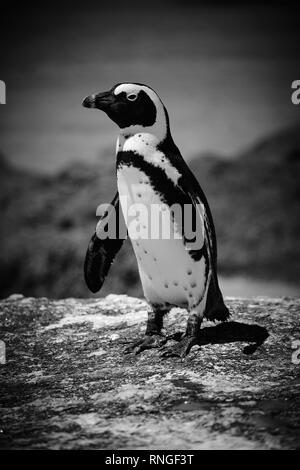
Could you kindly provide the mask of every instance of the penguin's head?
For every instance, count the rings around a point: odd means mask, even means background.
[[[168,117],[167,112],[161,100],[155,91],[148,86],[142,84],[132,83],[122,83],[114,86],[109,91],[93,94],[85,98],[83,102],[83,106],[89,108],[95,108],[104,111],[119,127],[123,135],[132,135],[138,132],[144,131],[155,134],[160,141],[166,137],[168,130]]]

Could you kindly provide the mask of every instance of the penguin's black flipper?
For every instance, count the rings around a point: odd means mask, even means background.
[[[100,290],[103,284],[112,263],[116,255],[120,249],[126,237],[122,237],[122,230],[118,238],[119,230],[119,211],[121,211],[118,192],[114,198],[105,214],[101,216],[95,232],[90,240],[86,254],[84,265],[84,275],[86,283],[89,289],[94,293]],[[116,226],[115,234],[116,236],[110,238],[106,235],[108,231],[109,224]]]

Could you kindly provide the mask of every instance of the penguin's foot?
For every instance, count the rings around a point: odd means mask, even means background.
[[[167,346],[163,348],[163,353],[162,351],[161,357],[165,358],[170,357],[179,357],[183,359],[184,357],[188,355],[190,351],[193,346],[198,344],[198,338],[195,336],[187,336],[183,334],[180,340],[178,340],[178,336],[173,338],[167,338],[170,339],[174,339],[179,342],[170,346]],[[176,334],[179,335],[179,333]]]
[[[126,354],[133,353],[138,354],[145,350],[150,349],[159,348],[163,346],[167,341],[167,337],[162,335],[157,334],[154,334],[150,335],[145,335],[145,337],[141,339],[134,342],[127,347],[124,352]]]

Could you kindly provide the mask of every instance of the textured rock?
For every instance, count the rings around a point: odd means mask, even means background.
[[[6,343],[6,364],[0,365],[1,395],[0,448],[53,449],[270,449],[300,448],[300,413],[299,400],[300,384],[299,369],[293,347],[300,338],[299,315],[300,300],[291,299],[227,299],[234,321],[253,323],[266,327],[270,335],[265,343],[252,355],[243,354],[244,343],[212,344],[194,348],[184,362],[177,358],[161,359],[159,350],[146,351],[139,355],[124,355],[124,343],[144,334],[147,307],[144,301],[124,296],[111,295],[103,299],[70,299],[53,301],[45,298],[26,298],[20,295],[14,295],[0,302],[1,339]],[[167,318],[166,325],[168,332],[184,329],[186,314],[184,310],[174,309]]]

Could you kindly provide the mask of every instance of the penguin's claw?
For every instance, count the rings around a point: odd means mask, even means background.
[[[163,353],[162,351],[161,357],[165,358],[172,357],[179,357],[182,359],[188,355],[190,351],[193,346],[198,344],[198,341],[196,337],[192,336],[184,336],[180,341],[175,344],[174,345],[163,348]]]
[[[133,353],[138,354],[145,350],[150,349],[159,348],[163,346],[167,342],[167,338],[165,336],[159,335],[153,334],[155,335],[147,335],[142,339],[134,342],[125,349],[124,353],[126,354]]]

